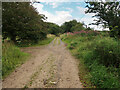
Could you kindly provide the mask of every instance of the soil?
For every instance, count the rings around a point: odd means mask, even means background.
[[[36,47],[30,47],[20,49],[24,52],[29,53],[30,53],[32,57],[19,67],[6,78],[2,81],[3,88],[83,88],[82,84],[79,79],[78,70],[78,63],[76,59],[70,54],[69,50],[66,49],[65,44],[59,39],[61,38],[56,38],[48,45]]]

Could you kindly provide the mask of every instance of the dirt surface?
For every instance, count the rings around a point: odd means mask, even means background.
[[[61,38],[55,38],[50,44],[45,46],[35,47],[22,48],[22,51],[26,52],[31,54],[31,56],[30,60],[29,60],[18,68],[5,79],[4,78],[2,85],[3,83],[3,88],[83,88],[81,83],[79,79],[78,72],[77,61],[69,52],[66,48],[64,44],[60,39]]]

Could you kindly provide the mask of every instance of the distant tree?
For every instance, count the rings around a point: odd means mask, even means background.
[[[79,23],[81,22],[77,23],[75,26],[74,25],[71,29],[72,32],[77,31],[85,30],[85,27],[83,27],[83,23]]]
[[[85,29],[85,27],[83,27],[84,23],[78,22],[75,20],[74,20],[67,22],[63,23],[63,25],[61,25],[61,27],[64,31],[65,32],[70,32],[79,31]]]
[[[71,29],[71,28],[77,24],[77,21],[75,20],[71,20],[73,21],[65,22],[62,26],[61,24],[61,28],[65,31],[63,32],[72,32]]]
[[[63,32],[59,25],[58,25],[54,23],[47,22],[48,28],[48,33],[56,35],[58,35],[58,34]]]
[[[94,30],[89,27],[87,27],[86,30]]]
[[[86,2],[87,5],[85,6],[89,9],[85,12],[88,13],[95,13],[95,16],[93,16],[98,18],[98,20],[96,20],[96,23],[91,23],[95,25],[104,24],[104,27],[108,27],[110,30],[112,34],[110,35],[112,36],[116,36],[113,32],[118,32],[117,36],[119,36],[120,36],[120,2],[115,2],[117,1],[113,2]],[[117,27],[116,28],[116,29],[113,28]]]

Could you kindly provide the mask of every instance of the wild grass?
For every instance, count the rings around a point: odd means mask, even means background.
[[[29,45],[28,44],[20,45],[16,46],[18,45],[16,45],[12,42],[8,42],[8,41],[3,43],[2,46],[2,73],[3,79],[8,76],[11,72],[15,70],[16,68],[17,67],[24,63],[27,59],[29,55],[28,53],[25,53],[20,50],[20,47],[36,46],[46,45],[50,43],[54,38],[52,35],[52,37],[50,36],[51,37],[47,38],[44,40],[39,41],[37,44],[33,44]]]
[[[60,45],[60,37],[58,37],[58,45]]]
[[[29,55],[30,54],[25,53],[19,50],[21,49],[16,46],[11,42],[4,42],[2,45],[2,75],[3,79],[7,76],[13,71],[16,70],[14,69],[24,63],[27,59]]]
[[[58,37],[56,37],[54,41],[54,44],[52,45],[56,45],[57,43]]]
[[[107,88],[120,88],[120,45],[120,41],[118,41],[113,38],[111,38],[107,35],[105,35],[105,33],[100,34],[96,36],[87,35],[83,35],[81,36],[80,34],[74,35],[64,35],[62,38],[62,39],[66,44],[67,42],[67,46],[74,55],[78,58],[80,62],[79,71],[81,82],[83,82],[83,85],[87,87]]]

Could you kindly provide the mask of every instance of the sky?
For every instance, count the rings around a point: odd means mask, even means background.
[[[94,17],[93,19],[92,16],[96,15],[93,13],[85,14],[85,11],[88,9],[84,6],[86,6],[86,3],[84,2],[64,2],[60,1],[62,2],[46,2],[34,3],[33,5],[39,13],[40,14],[44,14],[47,18],[47,20],[46,21],[58,24],[59,26],[63,24],[65,22],[75,19],[79,22],[83,22],[88,26],[92,28],[94,28],[94,30],[103,30],[103,28],[99,25],[100,26],[92,25],[88,25],[91,23],[96,22],[92,20],[96,19],[98,19]]]

